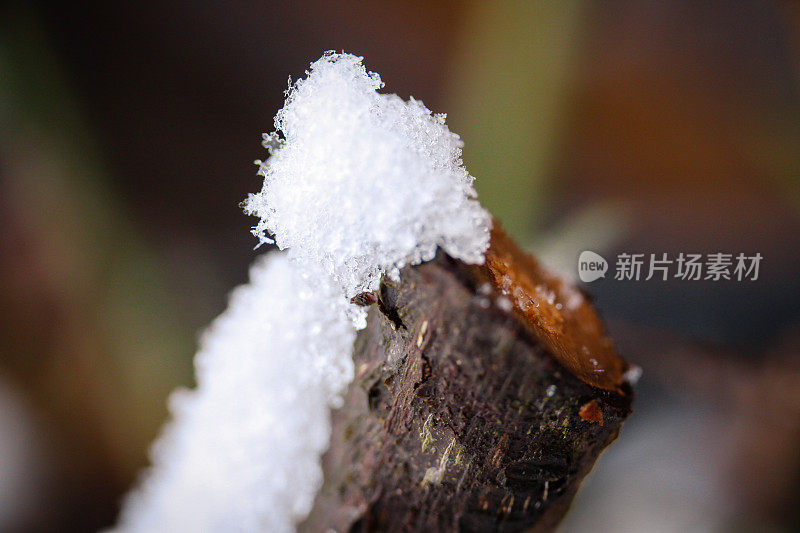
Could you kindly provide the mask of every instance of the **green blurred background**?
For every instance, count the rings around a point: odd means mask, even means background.
[[[586,248],[602,253],[759,252],[764,258],[758,282],[618,282],[603,279],[588,286],[624,356],[644,369],[634,416],[592,474],[561,529],[568,531],[789,531],[800,528],[800,128],[800,8],[791,1],[435,2],[139,2],[6,2],[0,8],[0,468],[0,531],[92,531],[112,524],[122,496],[147,461],[147,448],[165,418],[168,391],[192,382],[191,361],[199,330],[224,309],[228,290],[245,281],[255,242],[238,202],[261,186],[251,161],[264,156],[260,133],[270,131],[287,83],[329,48],[356,53],[385,80],[387,91],[422,99],[434,112],[447,112],[449,126],[465,140],[464,158],[484,203],[516,238],[561,274],[574,278],[577,255]]]

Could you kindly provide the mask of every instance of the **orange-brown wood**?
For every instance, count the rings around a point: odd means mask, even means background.
[[[494,221],[490,247],[486,254],[485,264],[480,268],[483,275],[491,281],[497,291],[509,299],[515,312],[523,316],[527,324],[558,361],[563,366],[587,384],[603,389],[622,393],[621,387],[628,364],[619,357],[596,311],[580,290],[547,271],[530,255],[521,250],[512,239],[505,234],[498,222]]]

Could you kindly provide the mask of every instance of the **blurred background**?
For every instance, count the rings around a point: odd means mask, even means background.
[[[287,86],[328,48],[356,53],[386,81],[386,91],[422,99],[434,112],[447,112],[449,126],[465,140],[464,158],[486,207],[551,267],[574,279],[579,251],[590,248],[612,260],[619,253],[760,253],[763,257],[758,281],[615,281],[612,276],[588,285],[624,357],[644,369],[633,414],[618,441],[602,456],[562,526],[562,531],[800,531],[800,3],[784,1],[437,2],[229,2],[140,0],[136,2],[5,2],[0,12],[0,531],[92,531],[113,524],[121,497],[147,462],[147,448],[165,419],[168,391],[192,383],[191,361],[199,331],[225,308],[227,291],[245,280],[256,242],[238,203],[261,186],[252,160],[265,157],[260,133],[269,132]]]

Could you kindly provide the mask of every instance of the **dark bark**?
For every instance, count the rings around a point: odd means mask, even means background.
[[[519,531],[552,529],[563,516],[580,483],[604,447],[613,441],[630,410],[631,390],[621,377],[626,365],[611,352],[616,368],[603,367],[595,372],[606,375],[597,382],[581,378],[562,364],[566,357],[555,355],[549,335],[573,335],[583,347],[586,330],[543,333],[518,305],[513,310],[499,282],[487,283],[489,267],[468,267],[440,253],[434,261],[402,270],[401,282],[383,282],[378,306],[371,308],[367,328],[358,334],[354,352],[356,375],[341,408],[334,412],[331,446],[324,458],[325,483],[301,531]],[[557,287],[553,310],[565,296],[563,287]],[[528,278],[537,280],[537,271]]]

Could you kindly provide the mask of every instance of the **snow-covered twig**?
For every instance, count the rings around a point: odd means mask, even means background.
[[[275,118],[276,133],[264,136],[270,159],[258,163],[265,187],[245,201],[245,210],[262,218],[253,231],[263,243],[274,240],[284,253],[255,262],[249,284],[234,290],[228,309],[205,334],[196,358],[197,389],[176,392],[169,401],[173,418],[152,450],[153,465],[138,488],[128,497],[118,529],[128,531],[290,531],[307,515],[321,482],[320,456],[329,443],[329,409],[339,404],[344,389],[353,376],[352,347],[356,330],[365,325],[365,311],[348,302],[357,293],[376,290],[382,275],[397,276],[401,267],[432,259],[438,247],[466,263],[481,263],[489,242],[490,218],[476,200],[472,180],[461,161],[461,140],[446,127],[444,116],[432,114],[421,102],[378,93],[383,84],[378,74],[367,72],[358,56],[328,52],[288,90],[286,103]]]

